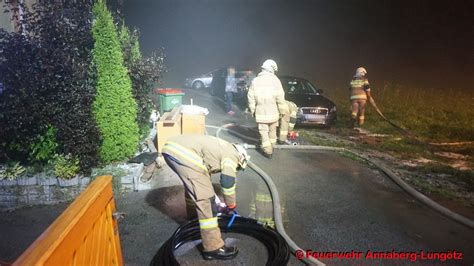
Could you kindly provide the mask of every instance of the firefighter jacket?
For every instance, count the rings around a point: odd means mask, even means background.
[[[231,143],[215,137],[204,135],[179,135],[168,138],[161,152],[176,159],[181,165],[190,168],[208,178],[210,178],[212,173],[221,173],[220,182],[223,195],[226,203],[235,204],[235,184],[236,172],[238,168],[239,154],[237,150]]]
[[[289,112],[287,105],[284,98],[284,91],[280,81],[276,75],[262,70],[252,82],[248,92],[248,101],[250,112],[255,115],[256,121],[258,123],[273,123],[278,121],[280,117],[280,114],[285,114]]]
[[[294,118],[296,120],[298,109],[297,105],[293,102],[287,100],[286,102],[288,106],[290,117],[290,118]]]
[[[369,84],[368,79],[367,79],[363,77],[355,77],[351,80],[350,85],[350,100],[366,100],[367,98],[367,94],[366,92],[370,91],[370,87]]]

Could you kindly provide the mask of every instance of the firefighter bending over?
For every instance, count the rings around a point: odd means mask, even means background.
[[[272,158],[273,148],[277,141],[277,127],[280,114],[285,114],[289,112],[284,98],[284,91],[281,82],[275,74],[274,74],[278,69],[276,62],[268,58],[261,66],[262,70],[252,82],[248,92],[248,103],[250,112],[255,118],[258,125],[258,129],[261,140],[261,149],[264,156],[268,158]]]
[[[371,97],[370,90],[369,82],[366,76],[367,72],[365,68],[359,67],[350,83],[350,88],[351,114],[351,127],[355,128],[358,124],[359,127],[364,124],[364,117],[366,102]]]
[[[239,145],[229,143],[221,139],[215,137],[203,135],[180,135],[171,137],[167,140],[163,148],[162,153],[167,164],[180,178],[184,185],[186,198],[187,202],[191,201],[195,204],[195,208],[199,222],[203,248],[202,252],[203,258],[207,260],[218,259],[224,260],[233,258],[237,255],[238,251],[236,247],[228,247],[224,245],[218,225],[217,212],[215,204],[215,192],[212,185],[211,178],[212,173],[221,173],[220,180],[221,187],[225,202],[227,206],[225,213],[232,214],[236,206],[235,181],[237,170],[242,170],[246,167],[249,157],[243,147]]]
[[[294,127],[297,119],[297,114],[298,108],[296,104],[290,101],[287,100],[285,101],[288,107],[289,112],[282,114],[280,120],[279,133],[279,137],[277,143],[280,144],[286,145],[287,144],[291,144],[291,143],[288,139],[288,133],[293,130]]]

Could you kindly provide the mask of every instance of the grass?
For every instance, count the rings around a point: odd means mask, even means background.
[[[356,149],[364,151],[376,150],[391,155],[395,158],[403,161],[422,158],[429,159],[429,163],[420,163],[416,166],[399,166],[407,171],[407,181],[422,191],[439,195],[459,201],[468,206],[474,206],[471,195],[474,191],[474,170],[460,170],[450,166],[456,160],[440,156],[437,152],[446,152],[462,154],[469,165],[474,166],[474,144],[470,144],[458,146],[436,146],[423,144],[405,136],[380,117],[369,102],[365,112],[366,124],[362,127],[372,133],[387,135],[382,137],[361,136],[349,127],[350,121],[350,106],[348,88],[341,89],[327,90],[325,94],[336,104],[338,114],[336,126],[326,131],[344,139],[352,139]],[[373,97],[383,114],[394,123],[408,130],[425,142],[455,142],[474,141],[474,91],[449,89],[445,90],[410,88],[387,84],[382,88],[372,88]],[[314,130],[306,129],[298,129],[302,138],[313,144],[351,148],[349,143],[336,141],[323,137]],[[352,159],[351,155],[343,155]]]
[[[449,89],[442,90],[434,89],[409,88],[390,84],[386,84],[383,88],[372,88],[372,95],[383,114],[394,123],[408,130],[421,139],[427,142],[453,142],[474,141],[474,91]],[[411,141],[405,137],[397,130],[379,116],[369,102],[365,112],[366,121],[364,128],[374,133],[392,135],[380,143],[365,145],[361,148],[372,148],[397,154],[403,157],[430,156],[426,145]],[[347,88],[343,89],[327,90],[326,95],[337,104],[338,112],[338,120],[336,127],[339,135],[350,135],[349,123],[350,113],[349,90]],[[465,155],[474,155],[474,145],[460,147],[450,146],[429,148],[450,152],[458,152]]]
[[[462,183],[465,188],[470,192],[474,192],[474,172],[470,171],[462,171],[451,167],[447,165],[436,163],[429,163],[424,165],[416,167],[416,171],[421,174],[428,175],[432,173],[444,174],[446,178],[453,182]]]
[[[436,142],[474,141],[474,92],[465,90],[448,89],[444,90],[413,88],[408,88],[395,85],[387,84],[382,88],[372,88],[372,95],[381,111],[387,118],[425,140]],[[338,110],[338,126],[346,127],[349,125],[350,103],[348,99],[349,95],[348,89],[335,89],[327,91],[326,95],[336,103]],[[381,119],[371,106],[367,106],[366,113],[366,124],[364,127],[373,132],[388,134],[398,134],[397,130]]]

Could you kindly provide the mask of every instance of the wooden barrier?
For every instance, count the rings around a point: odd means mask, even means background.
[[[112,176],[100,176],[83,192],[79,196],[29,247],[13,264],[14,265],[101,265],[123,265],[117,222],[112,215],[115,210],[115,206],[112,189]]]

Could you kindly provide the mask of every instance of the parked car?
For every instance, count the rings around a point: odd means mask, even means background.
[[[278,76],[285,92],[285,99],[292,101],[298,106],[297,125],[315,125],[330,126],[334,124],[336,120],[336,105],[330,100],[322,95],[323,90],[318,88],[309,81],[305,79],[291,76]],[[238,88],[239,93],[234,98],[235,102],[244,110],[247,106],[247,86],[250,86],[249,82],[255,77],[254,73],[250,71],[237,70],[235,76],[239,79]],[[210,89],[210,94],[224,99],[225,83],[227,72],[226,67],[216,71]],[[246,79],[246,74],[251,77]]]
[[[216,69],[206,74],[197,76],[192,78],[187,78],[185,81],[185,87],[194,89],[198,90],[210,87],[214,76],[218,74],[220,69]]]
[[[297,120],[296,125],[317,125],[330,126],[334,124],[336,120],[336,105],[330,100],[322,95],[323,90],[316,87],[308,80],[301,78],[289,76],[278,76],[285,92],[285,99],[294,102],[298,107]]]

